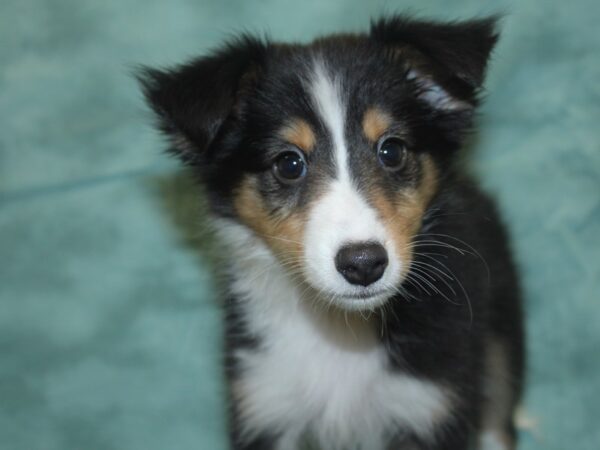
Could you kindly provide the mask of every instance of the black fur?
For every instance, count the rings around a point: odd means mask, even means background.
[[[480,425],[485,344],[490,337],[500,340],[508,350],[512,386],[517,400],[520,396],[524,366],[523,337],[519,282],[507,243],[506,233],[493,203],[467,179],[449,177],[436,200],[432,203],[430,216],[425,220],[422,233],[415,241],[421,246],[417,261],[432,265],[440,270],[448,268],[455,274],[463,274],[452,280],[438,281],[433,288],[422,279],[428,277],[420,272],[421,286],[406,282],[406,302],[393,302],[386,317],[386,333],[383,339],[395,370],[406,370],[457,387],[462,399],[467,399],[458,415],[462,420],[452,426],[461,430],[460,434],[467,434]],[[507,432],[514,437],[514,428],[512,422],[506,424]],[[468,305],[457,309],[453,303]],[[440,247],[440,242],[448,244],[448,248]],[[449,448],[465,448],[464,444]]]
[[[450,386],[461,397],[452,419],[439,429],[436,445],[398,429],[397,448],[465,450],[479,429],[483,401],[484,365],[487,346],[491,339],[501,342],[508,354],[514,404],[519,400],[524,362],[519,283],[502,222],[492,202],[455,166],[456,154],[471,127],[490,53],[497,40],[494,18],[442,24],[399,16],[374,22],[370,34],[326,37],[307,46],[271,43],[244,35],[211,54],[169,71],[145,70],[139,76],[149,103],[158,114],[161,129],[173,140],[172,151],[196,170],[209,195],[213,211],[216,215],[235,219],[233,196],[244,174],[257,174],[262,196],[273,211],[292,211],[307,204],[313,191],[334,174],[329,137],[314,112],[304,84],[308,62],[316,52],[341,74],[342,88],[348,102],[348,139],[354,152],[363,152],[351,162],[351,171],[361,190],[377,184],[388,194],[420,179],[419,155],[424,152],[433,157],[441,176],[437,194],[429,205],[419,234],[413,240],[420,247],[416,262],[430,266],[439,273],[449,269],[456,279],[433,278],[415,269],[401,287],[403,293],[384,307],[381,343],[389,354],[390,370],[403,371]],[[396,179],[383,176],[370,145],[359,131],[363,111],[373,104],[390,111],[410,148],[415,170],[397,175]],[[286,146],[273,135],[290,116],[304,119],[317,132],[317,149],[310,155],[311,172],[302,186],[280,186],[270,173],[273,157]],[[234,378],[237,369],[232,354],[235,349],[256,346],[259,336],[248,336],[236,305],[238,299],[232,298],[227,301],[227,365],[229,379]],[[271,449],[277,437],[264,434],[255,442],[240,444],[236,408],[232,405],[232,446],[237,449]],[[514,438],[514,425],[508,420],[504,430]]]

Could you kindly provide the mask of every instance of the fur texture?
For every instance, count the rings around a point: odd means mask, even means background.
[[[374,22],[368,35],[331,35],[306,45],[273,43],[243,36],[211,54],[169,71],[146,69],[139,75],[147,98],[160,120],[160,127],[172,141],[171,151],[193,167],[208,192],[215,226],[230,260],[228,272],[226,359],[231,401],[231,442],[234,449],[410,449],[463,450],[469,447],[513,449],[516,443],[512,416],[520,395],[523,366],[523,339],[519,287],[504,228],[492,202],[454,164],[465,134],[470,130],[489,56],[497,37],[494,18],[456,23],[431,23],[398,16]]]

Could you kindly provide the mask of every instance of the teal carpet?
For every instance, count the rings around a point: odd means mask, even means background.
[[[141,0],[99,1],[4,0],[0,5],[0,395],[0,449],[93,450],[225,449],[224,404],[219,358],[220,317],[206,252],[209,240],[201,224],[199,204],[187,177],[162,152],[161,138],[149,127],[150,120],[130,71],[136,63],[168,65],[208,49],[234,30],[266,30],[275,38],[305,40],[324,31],[365,28],[371,15],[407,8],[435,18],[458,18],[500,11],[507,13],[503,36],[491,68],[473,168],[482,177],[487,188],[495,194],[510,222],[525,282],[530,349],[526,428],[522,432],[522,449],[593,450],[600,448],[600,65],[600,6],[597,0],[492,2],[427,0],[372,2],[353,0],[287,2],[270,0],[235,2],[231,0],[150,2]]]

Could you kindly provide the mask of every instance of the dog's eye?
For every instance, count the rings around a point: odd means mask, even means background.
[[[378,149],[378,158],[380,162],[386,170],[395,171],[400,169],[405,165],[407,154],[407,146],[401,139],[395,138],[388,138],[381,142]]]
[[[306,173],[306,164],[301,154],[295,151],[288,151],[279,155],[275,161],[273,167],[273,172],[277,179],[282,182],[288,184],[294,183],[303,177]]]

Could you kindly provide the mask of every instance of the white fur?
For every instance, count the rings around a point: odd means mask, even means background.
[[[345,109],[344,100],[341,95],[339,80],[329,74],[322,61],[316,61],[314,67],[314,73],[310,89],[314,103],[321,119],[327,128],[330,134],[334,148],[336,166],[338,179],[345,183],[350,183],[350,176],[347,163],[348,153],[344,137],[345,113]]]
[[[310,91],[317,110],[331,137],[337,173],[325,193],[315,204],[310,212],[304,238],[305,250],[304,268],[307,280],[329,300],[346,309],[367,309],[379,305],[392,295],[394,287],[399,283],[402,264],[388,235],[376,212],[364,199],[353,184],[348,165],[349,155],[344,135],[345,123],[345,104],[340,92],[339,81],[328,73],[322,62],[316,61]],[[381,278],[376,282],[366,287],[350,284],[335,268],[335,255],[346,244],[372,241],[382,244],[388,253],[389,264]]]
[[[393,294],[393,287],[399,284],[401,273],[401,262],[396,253],[395,248],[374,209],[347,183],[335,179],[331,184],[326,194],[316,202],[309,214],[304,240],[305,247],[304,258],[304,268],[308,282],[323,292],[323,297],[346,309],[368,309],[382,303]],[[381,243],[388,253],[388,266],[380,279],[367,287],[348,283],[335,267],[335,256],[342,246],[348,243],[374,241]],[[351,298],[358,295],[367,295],[369,298]]]
[[[229,243],[232,253],[233,292],[242,299],[248,331],[262,338],[262,348],[257,351],[241,351],[236,355],[242,366],[232,390],[239,405],[245,436],[249,439],[262,431],[279,432],[278,450],[294,450],[307,435],[324,450],[350,449],[384,450],[384,443],[395,429],[409,429],[424,437],[431,436],[435,424],[448,413],[451,396],[441,386],[403,374],[393,374],[387,370],[385,352],[377,340],[377,330],[368,319],[353,316],[347,317],[338,310],[326,311],[311,302],[311,298],[302,295],[302,289],[296,286],[263,243],[240,225],[221,222],[217,228]]]

